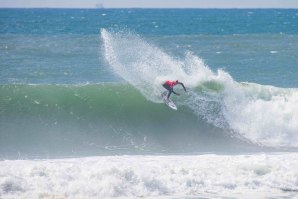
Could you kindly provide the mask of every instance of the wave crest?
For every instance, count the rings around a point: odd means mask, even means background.
[[[169,55],[159,48],[147,42],[139,36],[131,33],[123,32],[113,32],[102,29],[101,36],[103,43],[104,55],[113,71],[136,88],[149,100],[155,102],[161,102],[159,96],[162,90],[161,83],[167,79],[178,79],[183,82],[189,88],[189,92],[185,96],[175,99],[178,105],[183,105],[189,107],[199,118],[203,118],[209,123],[215,126],[229,131],[237,135],[254,143],[266,146],[275,146],[298,147],[298,109],[297,105],[298,99],[298,89],[277,88],[272,86],[267,86],[250,83],[240,83],[234,80],[228,72],[219,69],[215,74],[199,57],[188,51],[183,59],[178,59]]]

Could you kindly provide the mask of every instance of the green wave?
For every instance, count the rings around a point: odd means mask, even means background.
[[[138,91],[128,84],[114,83],[104,84],[72,85],[0,85],[1,94],[0,101],[1,110],[0,115],[0,152],[0,156],[12,154],[32,154],[37,156],[41,154],[56,155],[104,154],[143,153],[177,152],[190,151],[210,150],[214,147],[210,143],[217,143],[226,138],[222,135],[214,141],[214,136],[218,137],[220,129],[211,126],[202,120],[198,119],[187,107],[180,105],[178,111],[172,110],[162,103],[156,103],[146,100]],[[218,147],[223,144],[218,143]]]
[[[65,120],[73,121],[85,119],[93,119],[108,118],[128,120],[141,114],[148,119],[156,120],[156,117],[149,118],[153,113],[161,116],[173,112],[162,104],[155,104],[146,100],[139,92],[129,85],[123,84],[112,84],[74,85],[3,85],[0,87],[1,93],[1,97],[0,101],[2,106],[1,111],[1,118],[15,118],[34,117],[38,116],[43,119],[58,118]]]

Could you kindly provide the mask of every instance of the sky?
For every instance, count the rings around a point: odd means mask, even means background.
[[[70,8],[95,8],[97,4],[102,4],[106,8],[294,8],[298,9],[298,0],[0,0],[0,7],[5,8]]]

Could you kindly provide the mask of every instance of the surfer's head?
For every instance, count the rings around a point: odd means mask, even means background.
[[[179,83],[178,79],[177,81],[176,79],[175,83]]]

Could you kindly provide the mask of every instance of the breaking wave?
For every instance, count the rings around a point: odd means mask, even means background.
[[[161,49],[147,42],[138,35],[128,32],[114,32],[101,29],[101,36],[103,43],[103,53],[113,72],[122,78],[138,90],[148,100],[156,103],[161,102],[159,96],[162,91],[161,83],[168,79],[178,79],[183,82],[189,88],[187,94],[182,97],[174,99],[178,106],[187,106],[199,118],[203,119],[212,125],[228,131],[235,136],[248,140],[256,144],[264,146],[283,147],[298,147],[298,108],[297,104],[298,100],[298,88],[280,88],[252,83],[243,83],[235,81],[228,72],[221,70],[214,72],[198,57],[191,52],[187,52],[184,58],[179,59],[171,56],[166,53]]]

